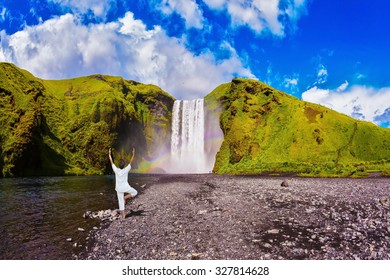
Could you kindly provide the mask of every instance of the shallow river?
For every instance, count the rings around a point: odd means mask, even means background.
[[[0,259],[71,259],[73,254],[83,250],[85,239],[89,231],[95,226],[99,226],[99,222],[94,219],[84,219],[83,215],[87,210],[94,211],[118,208],[114,183],[114,176],[89,176],[85,177],[43,177],[0,179]],[[129,179],[130,184],[137,189],[143,184],[147,183],[151,180],[152,176],[130,174]],[[86,231],[79,231],[80,227]],[[72,237],[72,241],[66,240]]]

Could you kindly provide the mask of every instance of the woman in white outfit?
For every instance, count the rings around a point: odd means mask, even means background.
[[[111,147],[109,150],[109,159],[113,170],[115,174],[116,183],[115,184],[115,189],[117,193],[119,208],[121,215],[122,219],[125,219],[125,203],[126,199],[131,199],[137,195],[137,191],[129,185],[128,180],[128,174],[131,169],[131,165],[134,159],[135,153],[135,148],[133,148],[131,160],[126,167],[126,162],[123,158],[119,160],[119,168],[115,166],[113,162],[111,152]]]

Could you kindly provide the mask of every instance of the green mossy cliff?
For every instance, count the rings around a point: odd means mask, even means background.
[[[137,148],[137,156],[134,165],[139,171],[163,151],[170,151],[171,120],[174,98],[156,86],[143,84],[117,77],[98,75],[55,81],[38,79],[28,72],[8,63],[0,63],[0,176],[73,175],[104,174],[110,172],[107,156],[108,147],[114,147],[114,159],[121,157],[129,159],[132,146]],[[367,172],[376,171],[390,176],[390,129],[380,128],[371,123],[356,120],[322,106],[302,101],[258,81],[247,79],[233,79],[232,83],[222,84],[205,97],[206,121],[205,133],[211,138],[216,137],[214,127],[220,125],[223,132],[223,142],[217,154],[213,172],[223,174],[253,174],[266,172],[279,173],[297,173],[310,176],[366,176]],[[207,151],[213,154],[219,147],[206,146]]]
[[[220,124],[224,134],[224,140],[216,158],[214,173],[229,173],[234,174],[272,172],[277,173],[290,172],[313,176],[363,176],[372,171],[380,171],[384,174],[389,174],[390,166],[390,129],[381,128],[371,123],[357,120],[322,106],[302,101],[280,91],[276,90],[261,82],[248,79],[235,79],[230,83],[220,85],[204,99],[209,108],[221,107]]]
[[[109,171],[107,155],[109,146],[114,148],[114,158],[124,157],[129,159],[132,146],[137,148],[136,166],[152,158],[161,149],[170,144],[171,114],[174,98],[156,86],[146,85],[118,77],[95,75],[66,80],[53,81],[38,79],[28,72],[8,63],[0,63],[0,176],[61,175],[74,175],[103,174]]]

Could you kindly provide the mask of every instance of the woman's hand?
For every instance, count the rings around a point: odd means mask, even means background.
[[[111,148],[109,148],[109,159],[112,166],[113,162],[111,152]]]
[[[132,156],[130,162],[130,166],[132,164],[135,156],[135,149],[133,146],[132,152]]]

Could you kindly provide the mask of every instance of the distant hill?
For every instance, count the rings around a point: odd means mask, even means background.
[[[10,63],[0,63],[0,176],[73,175],[105,174],[111,171],[107,158],[108,147],[113,147],[115,161],[121,156],[129,159],[132,147],[136,147],[137,153],[134,167],[141,171],[142,166],[170,150],[171,121],[174,98],[156,86],[143,84],[118,77],[98,75],[56,81],[40,79]],[[381,128],[371,123],[357,120],[322,106],[302,101],[258,81],[247,79],[233,79],[231,83],[222,84],[205,97],[206,115],[206,134],[213,136],[213,128],[219,124],[225,137],[217,154],[213,172],[221,174],[295,173],[311,176],[366,176],[367,172],[376,171],[390,176],[390,129]],[[219,148],[206,146],[207,152]]]
[[[66,80],[53,81],[38,79],[28,72],[8,63],[0,63],[0,176],[59,175],[75,174],[79,175],[92,174],[102,174],[108,172],[109,168],[107,155],[109,147],[114,146],[116,159],[120,156],[129,158],[132,146],[137,148],[137,155],[135,165],[154,156],[161,147],[170,143],[171,115],[174,98],[156,86],[146,85],[118,77],[95,75]]]
[[[380,171],[386,174],[390,175],[390,129],[381,128],[371,123],[357,120],[322,106],[302,101],[258,81],[247,79],[235,79],[230,83],[221,85],[204,98],[208,107],[213,109],[221,107],[220,125],[224,133],[224,140],[216,158],[216,162],[213,171],[217,173],[250,174],[266,172],[281,173],[298,173],[311,176],[364,176],[369,171]]]

